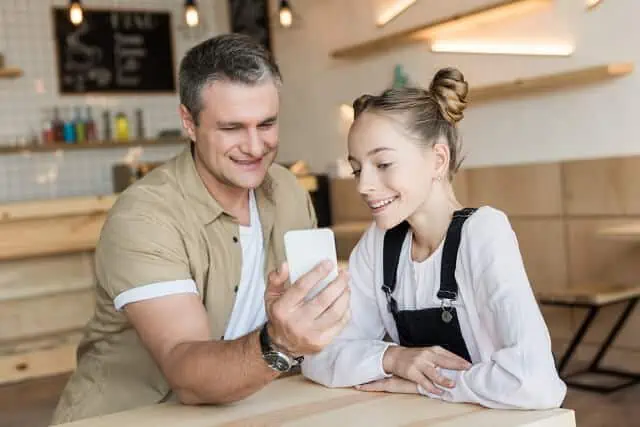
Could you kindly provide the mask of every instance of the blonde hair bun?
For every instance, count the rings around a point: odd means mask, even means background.
[[[467,104],[466,99],[468,92],[468,84],[464,79],[463,75],[457,68],[443,68],[436,73],[429,87],[429,91],[437,102],[442,115],[449,123],[454,124],[460,121],[463,117],[463,112]]]

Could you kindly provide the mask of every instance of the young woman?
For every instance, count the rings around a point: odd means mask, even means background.
[[[351,283],[351,321],[338,338],[320,353],[306,358],[302,368],[308,378],[330,387],[356,386],[359,390],[416,393],[454,402],[471,402],[494,408],[544,409],[561,406],[567,389],[556,372],[548,331],[529,284],[515,235],[505,214],[493,207],[463,208],[456,198],[452,186],[452,179],[459,166],[459,139],[456,124],[463,116],[468,86],[459,70],[448,68],[437,72],[428,90],[417,88],[390,89],[377,96],[365,95],[354,101],[355,119],[349,134],[349,157],[358,185],[358,190],[372,211],[374,222],[356,246],[349,260]]]

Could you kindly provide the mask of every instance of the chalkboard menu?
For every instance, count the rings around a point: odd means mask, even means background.
[[[171,16],[169,12],[106,10],[84,9],[84,22],[77,27],[70,22],[67,8],[53,8],[53,15],[57,53],[58,82],[60,93],[67,94],[102,93],[100,94],[176,92]]]

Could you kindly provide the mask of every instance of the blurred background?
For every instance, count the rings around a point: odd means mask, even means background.
[[[517,235],[529,277],[551,333],[559,370],[571,386],[564,407],[576,409],[579,426],[633,426],[639,418],[640,318],[636,306],[640,293],[640,75],[635,65],[640,59],[640,0],[127,0],[1,0],[0,5],[0,426],[45,427],[68,375],[75,367],[75,349],[81,330],[93,312],[93,251],[104,218],[120,191],[186,147],[179,120],[176,73],[180,59],[189,47],[213,35],[234,31],[253,35],[273,52],[283,74],[278,162],[290,168],[310,193],[321,225],[335,229],[339,257],[344,261],[370,221],[369,209],[359,200],[346,158],[346,134],[353,117],[351,102],[360,95],[409,84],[427,86],[437,69],[451,65],[461,69],[470,85],[469,104],[462,123],[464,166],[453,182],[461,202],[468,206],[492,205],[507,212]]]

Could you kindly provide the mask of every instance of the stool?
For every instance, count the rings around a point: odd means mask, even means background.
[[[618,285],[606,287],[593,287],[585,289],[569,289],[560,291],[536,293],[539,304],[575,308],[588,308],[587,314],[564,354],[560,359],[558,366],[558,372],[568,385],[576,388],[603,393],[609,393],[632,385],[640,381],[640,374],[600,367],[600,363],[611,345],[625,324],[637,303],[640,296],[640,286],[630,285]],[[562,374],[574,353],[592,324],[594,319],[601,308],[609,305],[625,302],[623,310],[599,350],[586,369],[566,375]],[[572,379],[587,374],[595,374],[613,377],[623,380],[621,383],[610,386],[583,383],[574,381]]]

